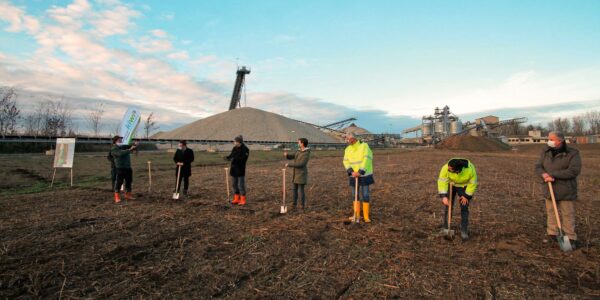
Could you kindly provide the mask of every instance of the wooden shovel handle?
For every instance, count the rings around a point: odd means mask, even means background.
[[[558,228],[562,233],[562,228],[561,223],[558,212],[557,206],[553,189],[552,182],[547,182],[548,186],[552,201],[554,211],[558,226]]]
[[[453,197],[453,183],[449,183],[449,187],[448,208],[448,229],[452,228],[451,227],[451,219],[452,209],[453,201],[452,203]]]

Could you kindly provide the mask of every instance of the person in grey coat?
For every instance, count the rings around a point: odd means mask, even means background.
[[[293,162],[287,163],[285,166],[293,169],[293,206],[294,210],[297,206],[298,198],[298,192],[300,192],[301,201],[302,209],[305,209],[306,200],[304,188],[308,181],[308,162],[310,158],[310,148],[308,148],[308,140],[305,138],[301,138],[297,140],[299,149],[296,153],[291,155],[284,151],[284,156],[289,160],[293,160]]]
[[[543,241],[547,242],[552,239],[558,234],[557,229],[557,224],[554,213],[553,207],[547,182],[552,182],[554,192],[558,210],[562,221],[562,229],[571,241],[571,245],[576,245],[577,237],[575,230],[576,219],[575,212],[575,202],[578,196],[577,189],[577,178],[581,171],[581,158],[578,150],[567,145],[563,133],[557,131],[549,132],[548,140],[548,144],[542,152],[538,161],[535,166],[535,171],[541,180],[543,193],[545,200],[547,219],[547,233],[548,237]]]

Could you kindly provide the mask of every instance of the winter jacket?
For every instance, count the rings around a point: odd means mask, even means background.
[[[349,176],[349,185],[354,187],[355,178],[351,177],[352,172],[360,172],[359,182],[359,186],[370,185],[374,183],[373,172],[373,154],[368,144],[357,140],[354,144],[347,146],[345,150],[343,164]]]
[[[250,150],[246,146],[243,142],[238,148],[234,146],[229,156],[226,157],[227,160],[231,161],[230,175],[234,177],[241,177],[245,176],[246,164],[249,157]]]
[[[288,163],[288,167],[293,169],[293,184],[300,184],[304,185],[308,183],[308,162],[310,158],[310,149],[305,147],[304,151],[298,151],[294,154],[289,154],[285,157],[289,160],[293,160],[294,162]]]
[[[131,168],[131,160],[130,156],[131,152],[130,150],[127,150],[131,147],[128,145],[119,145],[121,146],[114,144],[111,150],[111,154],[114,160],[115,166],[118,169],[124,169]]]
[[[191,164],[194,160],[194,151],[189,148],[184,149],[186,150],[177,149],[173,157],[173,161],[176,163],[184,163],[181,167],[180,176],[183,177],[187,177],[191,176]],[[175,169],[177,173],[177,171],[178,167],[176,165]]]
[[[468,162],[468,166],[462,169],[460,173],[453,173],[448,171],[448,162],[443,166],[440,171],[437,183],[438,183],[438,194],[442,197],[447,197],[449,192],[449,182],[453,183],[454,186],[459,187],[465,187],[465,197],[470,200],[473,196],[476,190],[478,185],[478,181],[475,166],[468,160],[464,159]]]
[[[563,148],[553,157],[552,148],[546,146],[542,152],[538,161],[535,166],[535,172],[539,177],[542,184],[542,189],[545,199],[550,199],[549,189],[546,183],[543,181],[542,174],[547,173],[556,180],[552,183],[556,201],[560,200],[569,201],[577,199],[577,177],[581,171],[581,158],[578,150],[564,144]]]
[[[111,149],[107,155],[107,159],[110,163],[111,165],[111,169],[116,169],[115,160],[115,159],[112,155],[112,147]],[[131,146],[127,145],[116,145],[120,148],[118,149],[124,150],[129,148]]]

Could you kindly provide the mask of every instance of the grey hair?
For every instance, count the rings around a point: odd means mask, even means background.
[[[345,136],[347,138],[356,138],[354,134],[349,132],[350,133],[346,133]]]
[[[565,136],[564,135],[561,131],[552,131],[550,132],[549,132],[548,136],[553,135],[555,135],[560,141],[564,141],[565,140]]]

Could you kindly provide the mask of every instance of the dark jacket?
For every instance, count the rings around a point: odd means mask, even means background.
[[[295,154],[289,154],[285,157],[289,160],[295,160],[289,164],[288,162],[288,167],[293,168],[293,184],[301,184],[303,185],[308,183],[308,162],[310,158],[310,149],[305,147],[304,151],[297,150]]]
[[[250,152],[246,145],[242,143],[238,148],[234,146],[229,156],[226,157],[227,160],[231,161],[230,175],[234,177],[240,177],[245,176],[246,164],[249,157]]]
[[[112,146],[111,149],[108,153],[107,155],[107,159],[110,163],[111,165],[111,169],[116,169],[115,160],[113,156],[112,155]],[[127,145],[116,145],[120,148],[118,149],[124,150],[129,148],[131,146]]]
[[[550,199],[549,189],[546,182],[545,184],[541,177],[543,173],[547,173],[556,180],[552,183],[556,201],[567,200],[569,201],[577,199],[577,177],[580,173],[581,169],[581,160],[579,152],[577,149],[570,147],[565,144],[565,148],[554,156],[551,148],[546,146],[542,152],[538,161],[535,166],[535,171],[543,184],[542,189],[545,198]]]
[[[181,172],[180,176],[183,177],[187,177],[191,176],[191,164],[194,160],[194,155],[193,150],[189,149],[191,148],[186,148],[185,150],[177,149],[174,155],[173,160],[175,163],[184,163],[181,167]],[[177,165],[175,168],[177,175]]]
[[[114,160],[115,166],[118,169],[122,169],[131,168],[131,160],[130,156],[131,152],[130,150],[127,150],[131,147],[128,145],[119,145],[113,144],[112,148],[110,153]]]

